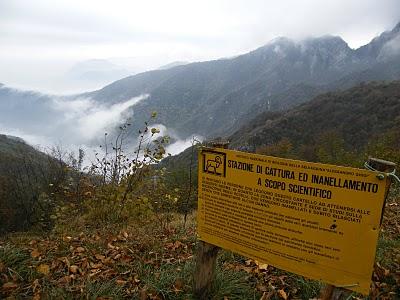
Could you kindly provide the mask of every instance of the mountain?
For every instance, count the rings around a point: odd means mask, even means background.
[[[55,182],[58,175],[65,165],[46,154],[37,150],[27,144],[21,139],[17,137],[4,135],[0,135],[0,231],[0,235],[5,232],[27,228],[35,220],[43,216],[37,213],[46,203],[40,203],[40,208],[38,202],[41,196],[41,191],[49,191],[49,182]]]
[[[344,91],[326,93],[318,96],[312,100],[288,111],[274,114],[266,113],[260,115],[236,132],[230,138],[232,148],[241,148],[246,147],[253,151],[257,148],[274,145],[283,140],[290,141],[293,147],[307,146],[312,147],[319,144],[325,135],[334,132],[343,142],[344,147],[356,151],[362,149],[372,140],[380,137],[389,132],[400,132],[400,81],[394,81],[389,83],[383,82],[373,82],[366,84],[362,84]]]
[[[330,35],[297,41],[286,38],[278,38],[251,52],[232,58],[185,64],[161,70],[154,70],[130,76],[114,82],[99,90],[61,99],[56,97],[32,92],[25,92],[0,86],[0,129],[9,127],[23,130],[31,134],[41,132],[48,136],[67,128],[74,118],[80,118],[74,124],[82,138],[72,139],[78,144],[86,143],[86,136],[90,135],[91,141],[106,131],[101,121],[105,120],[116,128],[127,118],[133,118],[132,130],[139,130],[154,111],[158,112],[157,120],[152,122],[164,125],[168,132],[173,132],[174,138],[184,140],[193,135],[209,138],[219,136],[229,136],[259,114],[265,112],[283,111],[303,103],[324,92],[345,89],[363,82],[400,79],[400,23],[393,30],[382,33],[368,44],[358,49],[352,49],[339,37]],[[69,137],[77,135],[76,131],[69,131],[62,136],[62,141],[70,141]],[[132,101],[133,97],[149,94],[140,101]],[[101,65],[107,66],[107,62],[97,62]],[[18,135],[18,130],[10,131]],[[116,111],[114,114],[103,115]]]
[[[77,63],[70,68],[64,75],[64,81],[68,82],[72,86],[82,86],[84,85],[90,88],[100,87],[127,76],[132,75],[132,72],[113,63],[107,60],[103,59],[89,59],[91,60],[82,61]]]
[[[361,162],[370,155],[400,163],[400,80],[392,82],[378,82],[364,83],[343,91],[330,92],[319,95],[310,101],[287,111],[275,112],[263,112],[238,130],[229,137],[230,143],[229,148],[243,151],[256,152],[276,156],[362,167]],[[171,174],[182,172],[188,173],[191,160],[193,171],[197,166],[197,153],[190,148],[177,155],[164,159],[161,165],[168,169]]]
[[[231,134],[259,113],[268,110],[272,111],[286,109],[306,101],[320,93],[348,87],[364,81],[375,80],[392,80],[400,78],[400,64],[397,58],[400,51],[397,47],[400,36],[398,24],[392,31],[386,32],[374,39],[367,45],[355,50],[350,48],[340,37],[326,36],[296,41],[285,38],[278,38],[253,51],[235,58],[188,64],[165,70],[155,70],[122,79],[88,95],[97,101],[104,102],[119,102],[144,93],[151,95],[148,99],[130,109],[138,124],[142,124],[153,111],[158,111],[160,122],[168,128],[171,128],[184,138],[194,133],[207,137]]]
[[[168,64],[162,66],[157,69],[162,70],[164,70],[169,69],[175,67],[184,65],[189,64],[189,62],[183,61],[174,61],[176,62],[172,62]]]
[[[31,130],[39,133],[44,131],[43,124],[45,123],[49,124],[58,122],[57,116],[55,116],[52,110],[51,100],[51,96],[32,91],[23,91],[5,86],[6,85],[0,85],[0,134],[4,133],[4,129],[15,129],[15,131],[20,131],[27,124],[29,124]]]

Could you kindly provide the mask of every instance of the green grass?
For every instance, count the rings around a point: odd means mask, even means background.
[[[27,251],[16,248],[8,244],[0,248],[0,261],[4,264],[6,269],[5,272],[10,278],[15,277],[22,281],[26,281],[34,279],[38,275],[34,268],[29,267],[30,253]]]
[[[376,261],[380,263],[382,266],[389,267],[393,264],[393,258],[390,254],[395,250],[400,249],[400,236],[396,239],[389,239],[384,236],[386,235],[381,234],[378,241],[376,256]]]
[[[113,299],[122,299],[123,295],[122,290],[122,288],[116,284],[114,280],[110,281],[92,282],[88,281],[86,285],[83,292],[80,296],[81,299],[86,299],[95,300],[99,297],[110,297]]]
[[[305,277],[294,274],[290,274],[289,277],[290,275],[291,282],[293,282],[296,287],[298,291],[296,295],[300,298],[303,299],[312,299],[317,298],[320,291],[324,284],[320,282],[321,281],[306,279]]]
[[[215,279],[212,290],[212,297],[211,299],[215,300],[224,299],[224,296],[231,300],[256,299],[260,299],[261,295],[255,288],[252,284],[249,283],[247,273],[243,272],[244,271],[237,272],[229,270],[223,270],[220,268],[216,269]]]

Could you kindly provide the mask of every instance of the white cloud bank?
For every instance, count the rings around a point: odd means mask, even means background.
[[[25,108],[28,112],[22,110],[20,107],[16,107],[12,110],[4,113],[12,114],[15,121],[11,124],[0,123],[0,134],[10,135],[20,137],[30,144],[42,148],[50,148],[54,146],[61,146],[64,150],[76,152],[80,148],[85,150],[89,157],[93,159],[93,154],[94,150],[99,151],[98,145],[103,144],[104,132],[111,132],[119,125],[124,123],[132,114],[135,105],[142,101],[144,101],[150,96],[147,94],[143,94],[136,97],[117,103],[109,105],[97,102],[90,98],[81,98],[70,99],[59,97],[50,98],[39,106],[36,102],[33,105],[41,108],[33,113],[29,113],[29,105]],[[155,127],[161,131],[153,138],[167,135],[171,137],[172,144],[166,146],[166,151],[172,155],[176,155],[191,146],[192,137],[181,139],[175,131],[162,124],[149,125],[150,128]],[[201,136],[193,136],[198,140],[202,140]],[[135,137],[131,137],[131,143],[134,143]],[[2,112],[0,110],[0,120],[2,116]]]
[[[110,105],[98,103],[90,98],[80,98],[69,100],[63,98],[55,97],[39,105],[36,103],[32,104],[37,110],[39,106],[40,110],[30,114],[28,104],[25,111],[18,106],[4,113],[12,114],[15,121],[11,124],[0,123],[0,133],[4,134],[17,136],[22,138],[31,145],[46,147],[60,144],[70,149],[81,147],[89,147],[94,144],[102,137],[105,132],[113,130],[117,125],[126,122],[128,110],[141,101],[147,99],[150,95],[144,94],[119,103]],[[0,111],[0,120],[2,115]]]

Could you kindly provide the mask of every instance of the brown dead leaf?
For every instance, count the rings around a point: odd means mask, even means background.
[[[63,241],[68,242],[72,240],[72,237],[70,236],[64,236],[63,239]]]
[[[79,269],[78,266],[74,265],[71,265],[69,269],[70,272],[76,274],[77,273]]]
[[[95,258],[99,260],[104,260],[105,258],[105,256],[103,255],[97,254],[96,253]]]
[[[5,271],[5,267],[4,263],[0,261],[0,273],[6,272]]]
[[[79,254],[80,253],[85,252],[85,248],[81,247],[77,247],[76,250]]]
[[[31,251],[31,257],[34,258],[38,258],[40,256],[40,252],[36,249],[35,249]]]
[[[288,300],[286,299],[288,298],[286,292],[282,289],[281,288],[278,292],[282,299],[283,298],[284,300]]]
[[[98,263],[94,264],[95,263],[90,263],[90,267],[93,269],[99,269],[103,267],[103,264],[102,263]]]
[[[268,266],[268,264],[263,263],[256,261],[255,262],[258,267],[258,269],[263,271],[267,270]]]
[[[5,290],[10,290],[18,288],[18,284],[14,282],[6,282],[8,283],[4,283],[2,286],[2,289]]]
[[[270,298],[274,295],[274,291],[270,291],[269,293],[265,292],[263,294],[261,298],[259,299],[262,300],[267,300],[272,299]]]
[[[263,292],[269,291],[268,290],[268,286],[267,286],[263,283],[258,283],[256,286],[257,290]]]
[[[183,246],[185,245],[179,241],[175,241],[174,245],[174,249],[176,249]]]
[[[140,277],[136,274],[135,276],[134,274],[133,282],[136,284],[138,284],[142,281],[138,278]]]
[[[61,284],[68,284],[71,280],[70,276],[66,275],[68,276],[64,276],[62,277],[57,281]]]
[[[181,278],[177,278],[173,286],[174,292],[177,293],[183,291],[184,283],[182,279]]]
[[[253,268],[252,267],[248,267],[240,266],[240,269],[246,272],[247,273],[251,274],[253,270]]]
[[[39,292],[41,288],[38,278],[37,280],[36,278],[32,284],[32,289],[34,293]]]
[[[245,261],[246,266],[250,266],[252,264],[253,260],[251,259]]]
[[[123,231],[122,234],[125,238],[128,238],[129,235],[128,234],[126,231]]]
[[[139,299],[142,300],[147,300],[148,298],[148,294],[147,296],[148,291],[147,288],[142,288],[144,289],[140,290],[139,295]]]
[[[128,282],[125,280],[117,279],[116,282],[117,285],[123,286]]]
[[[35,293],[32,299],[33,300],[40,300],[41,298],[41,294],[39,293]]]
[[[67,257],[63,257],[58,259],[62,262],[63,262],[69,269],[70,263]]]
[[[45,264],[41,264],[36,268],[38,272],[42,274],[47,276],[47,274],[48,276],[50,272],[50,268],[49,265]]]

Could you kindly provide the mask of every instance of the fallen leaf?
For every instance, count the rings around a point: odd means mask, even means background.
[[[36,293],[36,295],[35,293],[32,299],[33,300],[40,300],[41,298],[41,294],[40,293]]]
[[[144,289],[140,290],[139,295],[139,299],[142,300],[147,300],[148,298],[147,292],[147,288],[142,288]]]
[[[268,264],[263,263],[259,263],[257,260],[256,263],[258,267],[259,270],[267,270],[268,266]]]
[[[62,277],[57,281],[61,284],[68,284],[71,280],[70,276],[64,276]]]
[[[122,286],[126,284],[128,282],[124,280],[117,279],[116,282],[116,284]]]
[[[385,268],[384,269],[384,276],[388,276],[390,274],[390,270],[389,270]]]
[[[259,299],[262,300],[268,300],[273,296],[274,292],[275,291],[270,291],[269,293],[265,292],[263,294],[261,298]]]
[[[18,285],[14,282],[6,282],[8,283],[4,283],[2,287],[5,290],[14,289],[18,287]]]
[[[4,263],[0,261],[0,273],[6,272],[5,271],[5,267]]]
[[[33,283],[32,284],[32,289],[34,293],[39,292],[41,287],[38,279],[35,279]]]
[[[138,276],[139,275],[135,275],[133,280],[135,284],[137,284],[141,282],[141,281]]]
[[[104,257],[106,256],[97,254],[96,253],[95,258],[99,260],[103,260],[106,258]]]
[[[287,300],[287,296],[286,292],[282,289],[281,288],[278,292],[281,297],[285,300]]]
[[[258,283],[256,286],[257,290],[262,291],[260,292],[264,292],[268,291],[268,286],[266,286],[266,285],[262,283]]]
[[[101,263],[97,263],[95,264],[91,263],[90,265],[92,269],[99,269],[103,267],[103,264]]]
[[[183,280],[179,278],[177,279],[176,280],[173,286],[174,290],[174,292],[181,292],[183,290],[184,284]]]
[[[45,264],[41,264],[37,267],[37,271],[42,274],[47,275],[49,275],[50,271],[50,269],[49,265]]]
[[[36,249],[35,249],[31,251],[31,256],[32,258],[36,258],[40,256],[40,252]]]
[[[251,259],[245,261],[246,266],[252,265],[251,264],[253,260]]]
[[[80,253],[85,252],[85,248],[81,247],[77,247],[76,250],[79,254]]]
[[[71,273],[75,273],[74,274],[78,272],[79,269],[78,266],[75,265],[71,265],[69,269]]]

